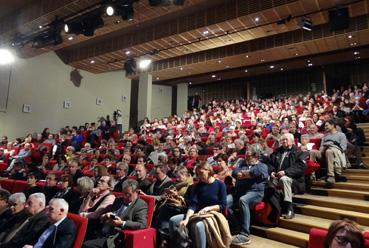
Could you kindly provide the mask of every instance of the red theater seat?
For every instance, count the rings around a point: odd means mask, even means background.
[[[13,193],[13,189],[15,180],[11,179],[3,178],[4,179],[0,179],[0,184],[2,188],[12,193]]]
[[[7,169],[8,168],[8,164],[3,162],[0,162],[0,172],[1,172]]]
[[[76,226],[76,235],[74,243],[73,248],[78,248],[82,247],[87,227],[88,221],[88,219],[72,213],[68,213],[68,218],[69,218],[74,221],[74,222]]]
[[[132,248],[136,247],[149,248],[153,248],[155,247],[156,237],[156,230],[153,228],[151,228],[151,224],[153,216],[155,205],[155,198],[151,196],[143,195],[139,195],[140,198],[144,200],[147,203],[148,207],[147,221],[147,225],[145,229],[137,230],[123,230],[124,234],[125,244],[124,248]]]
[[[15,180],[14,183],[14,185],[12,193],[15,193],[24,192],[24,191],[28,186],[27,181],[17,180]]]
[[[324,246],[324,241],[326,236],[328,232],[329,231],[317,228],[311,228],[310,231],[309,237],[308,248],[323,248]],[[369,232],[365,232],[364,235],[365,243],[365,247],[368,248],[369,248]]]

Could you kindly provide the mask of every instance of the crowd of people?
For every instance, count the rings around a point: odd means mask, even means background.
[[[64,127],[53,135],[47,127],[41,132],[11,141],[3,135],[0,146],[0,161],[3,165],[2,177],[27,181],[28,186],[24,192],[11,194],[4,190],[0,190],[0,247],[71,247],[75,233],[75,228],[66,229],[65,225],[74,226],[67,217],[68,211],[89,219],[84,247],[117,247],[123,240],[121,230],[146,228],[148,205],[138,195],[152,195],[155,199],[156,205],[153,223],[158,235],[158,246],[174,245],[182,241],[185,226],[195,247],[226,247],[231,244],[242,245],[250,243],[250,224],[253,218],[252,206],[264,200],[274,209],[265,219],[276,225],[280,216],[289,219],[294,218],[293,194],[304,194],[312,180],[324,179],[327,187],[331,187],[338,181],[345,181],[342,171],[348,167],[367,167],[361,160],[361,147],[365,142],[365,134],[355,123],[367,121],[369,110],[369,92],[367,84],[332,91],[330,95],[324,92],[268,99],[248,100],[241,99],[226,101],[215,99],[202,107],[185,112],[182,116],[175,115],[167,118],[150,120],[146,118],[138,130],[130,129],[126,132],[121,133],[121,125],[108,118],[97,123],[87,123],[82,126]],[[232,239],[231,232],[237,234]]]

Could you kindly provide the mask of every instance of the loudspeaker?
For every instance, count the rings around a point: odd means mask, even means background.
[[[349,15],[349,11],[347,7],[343,8],[338,8],[329,11],[329,19],[331,30],[332,31],[336,31],[346,29],[349,27],[349,19],[350,19]]]

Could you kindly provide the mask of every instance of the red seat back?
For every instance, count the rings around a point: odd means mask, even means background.
[[[0,179],[0,184],[2,188],[12,193],[13,193],[14,181],[16,180],[4,178],[2,179]]]
[[[0,172],[1,172],[5,170],[8,168],[8,164],[4,162],[0,162]]]
[[[24,192],[24,191],[28,186],[27,181],[17,180],[15,180],[13,189],[12,193],[15,193]]]
[[[68,218],[69,218],[74,221],[74,222],[76,226],[76,235],[74,243],[73,248],[78,248],[82,247],[82,246],[87,228],[88,220],[88,219],[72,213],[68,213]]]
[[[328,232],[329,231],[317,228],[311,228],[310,230],[309,239],[308,248],[320,248],[324,247],[324,241],[326,236]],[[369,232],[364,232],[365,247],[369,248]]]
[[[148,206],[147,219],[147,223],[146,228],[152,227],[151,226],[152,221],[155,205],[155,198],[153,196],[145,195],[139,195],[140,198],[146,202]]]

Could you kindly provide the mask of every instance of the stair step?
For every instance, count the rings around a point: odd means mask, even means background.
[[[368,175],[369,177],[369,170],[365,169],[346,169],[343,174],[349,174],[364,175]]]
[[[369,214],[352,211],[345,210],[325,207],[310,205],[297,204],[295,208],[296,212],[305,215],[317,217],[334,220],[347,218],[355,221],[361,225],[368,226],[369,226]]]
[[[351,199],[347,199],[339,197],[330,197],[314,195],[308,194],[304,194],[306,195],[298,195],[294,196],[294,202],[299,203],[319,206],[324,207],[339,209],[359,212],[364,213],[369,213],[369,202],[364,201],[360,200]]]
[[[295,214],[295,218],[289,220],[281,218],[280,223],[280,227],[306,233],[309,233],[311,228],[315,228],[328,229],[331,224],[334,220],[330,219],[323,218],[304,215],[299,214]],[[363,230],[369,230],[369,226],[361,226]]]
[[[242,246],[231,245],[230,248],[240,248],[244,247],[251,248],[258,248],[262,247],[275,248],[296,248],[297,246],[290,245],[280,242],[258,236],[252,235],[250,236],[251,240],[251,244],[246,245]]]
[[[251,226],[251,232],[254,234],[270,239],[276,240],[283,243],[300,247],[307,247],[309,236],[307,233],[304,233],[291,230],[279,227],[269,227],[255,226]]]
[[[366,184],[364,183],[369,183],[369,175],[363,175],[349,174],[345,174],[345,175],[348,180],[348,182],[355,182],[362,183]]]
[[[329,196],[347,198],[356,199],[360,200],[369,201],[369,192],[365,191],[346,190],[344,189],[328,189],[324,188],[312,187],[310,193],[314,195]]]
[[[369,191],[369,184],[367,183],[348,182],[338,182],[333,185],[333,188],[342,189],[354,190],[363,191]],[[315,186],[322,187],[326,186],[324,181],[317,181],[312,183],[314,187]]]

